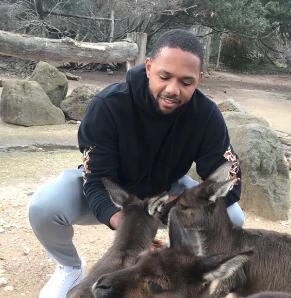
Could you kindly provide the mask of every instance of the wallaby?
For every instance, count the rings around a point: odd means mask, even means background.
[[[108,273],[125,267],[134,264],[137,256],[144,250],[148,249],[156,234],[160,221],[155,217],[149,215],[148,210],[150,204],[157,204],[157,201],[162,201],[167,198],[164,196],[142,200],[134,196],[129,194],[115,183],[108,179],[104,178],[103,182],[106,189],[109,193],[110,197],[114,204],[122,209],[123,214],[123,218],[119,228],[117,229],[114,241],[112,245],[105,254],[92,268],[89,273],[80,284],[75,287],[68,293],[68,297],[73,298],[90,297],[94,297],[91,290],[92,286],[102,274]]]
[[[191,246],[195,254],[199,255],[224,254],[235,254],[250,248],[254,249],[254,255],[250,262],[245,263],[229,280],[229,288],[234,290],[238,295],[243,296],[254,294],[261,291],[282,291],[291,293],[291,236],[289,235],[265,230],[245,229],[233,226],[227,214],[225,201],[223,198],[236,182],[237,178],[229,178],[229,172],[232,166],[231,162],[227,162],[221,166],[203,182],[194,188],[186,190],[176,199],[176,206],[171,209],[169,215],[169,223],[172,227],[169,231],[174,234],[169,239],[174,239],[182,245],[186,243]],[[219,293],[219,284],[216,289]],[[227,283],[224,280],[223,287]],[[157,209],[162,208],[159,205]]]
[[[180,237],[176,243],[175,234],[169,231],[170,243],[170,247],[161,249],[151,252],[144,252],[139,256],[136,264],[132,266],[101,276],[92,288],[94,294],[96,298],[112,298],[116,297],[123,298],[162,298],[213,297],[212,292],[213,282],[226,279],[240,269],[253,253],[252,250],[231,255],[196,256],[191,246],[188,247],[185,241],[181,246]],[[169,224],[169,229],[173,229],[173,225]],[[229,289],[226,289],[225,294],[229,294]]]

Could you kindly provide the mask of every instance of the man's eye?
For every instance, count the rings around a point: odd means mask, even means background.
[[[160,79],[165,80],[169,79],[169,78],[164,76],[160,76]]]
[[[189,86],[193,83],[191,82],[186,82],[184,81],[182,82],[184,86]]]

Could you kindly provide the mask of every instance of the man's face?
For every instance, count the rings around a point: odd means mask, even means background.
[[[163,47],[154,59],[148,58],[145,63],[147,76],[149,80],[149,88],[157,104],[160,111],[164,114],[172,113],[176,109],[189,101],[198,85],[198,83],[202,76],[202,73],[200,69],[200,58],[192,53],[181,50],[182,49]]]

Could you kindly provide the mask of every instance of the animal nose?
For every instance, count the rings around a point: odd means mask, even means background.
[[[92,288],[92,292],[95,298],[107,298],[114,297],[110,295],[112,291],[112,286],[109,280],[105,280],[107,279],[101,277],[98,281],[93,284]]]

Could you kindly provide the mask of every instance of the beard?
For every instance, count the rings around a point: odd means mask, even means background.
[[[181,101],[175,97],[174,99],[174,97],[159,95],[156,97],[153,96],[151,92],[151,98],[154,108],[156,112],[162,115],[171,115],[179,113],[179,112],[184,105],[180,103]],[[167,98],[169,101],[174,100],[172,101],[176,101],[179,103],[173,110],[166,112],[162,110],[161,111],[160,105],[161,97],[163,98]]]

